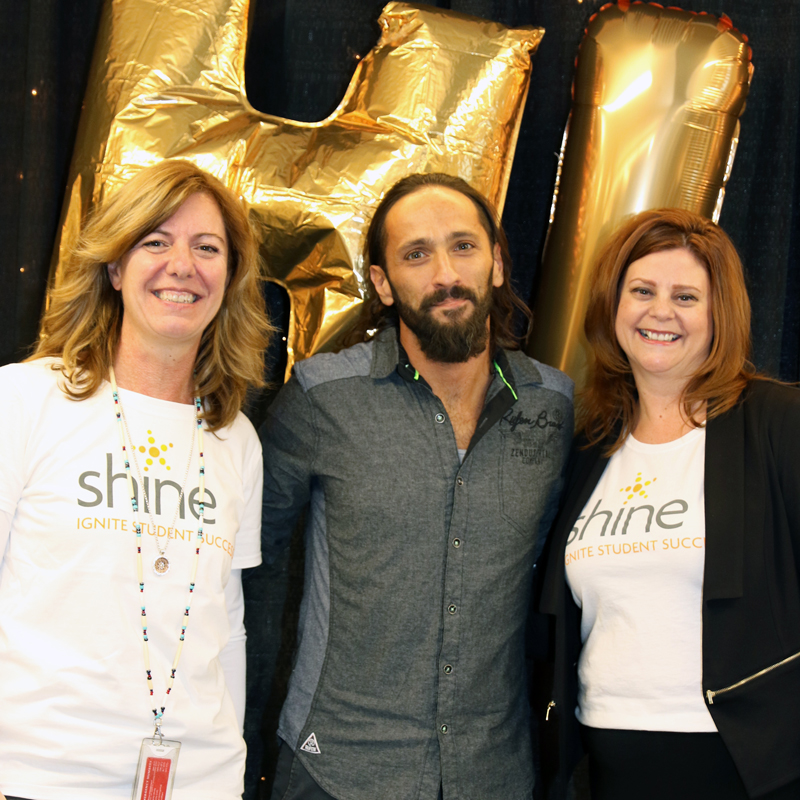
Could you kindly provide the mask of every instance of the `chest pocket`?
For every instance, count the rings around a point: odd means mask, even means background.
[[[551,496],[554,483],[559,479],[564,455],[563,437],[557,429],[518,426],[515,430],[502,430],[502,452],[500,464],[500,510],[502,519],[518,534],[532,537],[536,535],[539,523]]]

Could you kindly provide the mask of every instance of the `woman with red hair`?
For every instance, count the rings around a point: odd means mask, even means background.
[[[749,361],[750,310],[741,263],[728,237],[712,222],[680,209],[646,211],[625,222],[601,253],[592,279],[585,331],[594,355],[593,371],[579,413],[579,434],[569,472],[562,511],[550,538],[540,611],[556,615],[555,683],[542,735],[559,739],[560,755],[554,795],[563,795],[568,774],[584,747],[588,751],[592,797],[601,800],[797,798],[800,792],[800,391],[757,376]],[[553,765],[543,757],[544,772]]]

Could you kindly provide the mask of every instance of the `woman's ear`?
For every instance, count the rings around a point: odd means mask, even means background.
[[[107,264],[107,269],[110,281],[115,290],[120,291],[121,287],[121,278],[119,261],[115,261]]]

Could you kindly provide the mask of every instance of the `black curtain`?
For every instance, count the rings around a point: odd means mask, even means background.
[[[0,298],[0,365],[21,359],[35,340],[53,244],[100,12],[103,0],[24,0],[0,5],[0,101],[6,110],[0,130],[0,234],[5,247]],[[754,361],[759,368],[787,380],[800,380],[800,161],[798,157],[798,114],[800,110],[800,4],[795,0],[674,0],[683,9],[728,15],[752,43],[755,74],[742,125],[741,138],[720,221],[739,249],[746,267],[753,309]],[[431,4],[496,20],[509,25],[542,25],[547,31],[533,62],[532,81],[503,217],[514,261],[514,281],[523,297],[530,300],[544,239],[562,133],[569,110],[574,58],[588,19],[606,0],[443,0]],[[381,0],[254,0],[246,71],[249,100],[263,112],[301,121],[314,121],[326,117],[338,104],[359,57],[377,42]],[[295,555],[290,566],[280,564],[271,572],[255,570],[246,580],[251,652],[248,680],[253,705],[259,709],[272,681],[270,648],[282,630],[284,656],[292,647],[292,620],[299,594],[295,587],[283,618],[280,585],[289,572],[294,588],[301,579],[302,559]],[[261,719],[250,713],[246,730],[250,746],[246,798],[259,797],[262,772],[270,773],[274,756],[271,733],[287,670],[282,667],[261,738]],[[286,297],[271,284],[266,291],[275,321],[286,326],[288,309]],[[283,369],[280,336],[270,354],[273,377],[278,383]],[[257,423],[268,397],[251,411]],[[269,747],[262,764],[261,745]]]

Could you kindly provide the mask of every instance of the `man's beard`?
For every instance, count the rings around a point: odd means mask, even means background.
[[[392,293],[399,317],[416,337],[422,351],[431,361],[443,363],[462,363],[486,350],[489,336],[489,327],[487,323],[493,303],[491,275],[485,294],[481,298],[471,289],[458,285],[437,290],[423,299],[418,310],[401,300],[390,283]],[[438,322],[429,311],[448,298],[469,300],[472,304],[472,312],[462,307],[449,312],[445,310],[445,316],[454,318],[449,322]]]

